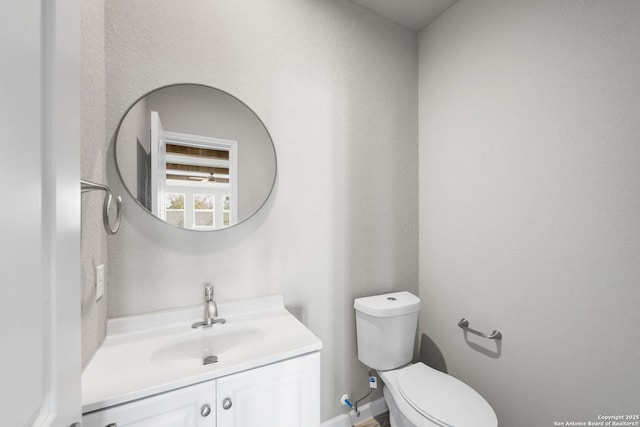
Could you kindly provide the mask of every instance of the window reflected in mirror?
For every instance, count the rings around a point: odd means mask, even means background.
[[[160,88],[145,95],[129,108],[118,126],[115,152],[118,171],[126,188],[139,204],[151,214],[171,225],[185,229],[207,231],[233,226],[251,217],[265,202],[271,193],[276,175],[276,158],[272,141],[264,125],[251,109],[236,98],[222,91],[207,86],[192,84],[179,84]]]

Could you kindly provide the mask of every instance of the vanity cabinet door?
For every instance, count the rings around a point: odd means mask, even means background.
[[[155,427],[159,426],[166,427],[215,427],[215,386],[213,380],[205,383],[195,385],[154,396],[84,415],[82,421],[83,427]]]
[[[217,379],[217,427],[317,427],[320,423],[320,357],[318,352]]]

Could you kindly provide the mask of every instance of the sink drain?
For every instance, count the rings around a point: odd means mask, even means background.
[[[211,356],[205,357],[203,360],[203,365],[207,365],[210,364],[215,363],[218,361],[218,357],[213,355]]]

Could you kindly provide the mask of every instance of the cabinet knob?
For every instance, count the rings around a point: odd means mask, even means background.
[[[206,404],[201,407],[201,415],[202,417],[206,417],[210,415],[211,411],[211,408],[209,404]]]
[[[230,398],[225,398],[222,403],[223,409],[227,410],[231,408],[232,406],[232,402]]]
[[[106,426],[104,427],[117,427],[117,423],[111,423]]]

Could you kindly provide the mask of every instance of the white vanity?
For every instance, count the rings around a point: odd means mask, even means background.
[[[321,341],[285,309],[281,295],[219,304],[220,316],[226,319],[226,323],[206,328],[191,329],[192,323],[202,320],[202,307],[114,319],[109,321],[107,338],[82,375],[83,427],[159,426],[172,427],[200,426],[215,427],[312,427],[320,425],[320,359]],[[217,362],[203,365],[203,359],[216,355]]]

